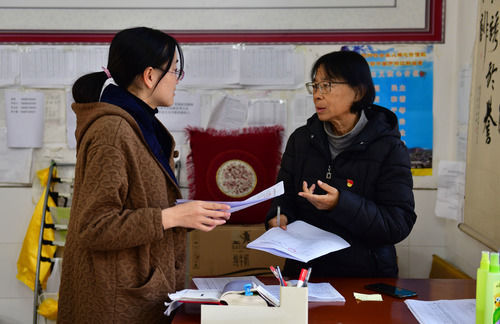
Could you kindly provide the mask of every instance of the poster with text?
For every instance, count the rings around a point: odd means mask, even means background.
[[[398,119],[401,138],[409,149],[413,175],[418,176],[432,175],[433,124],[433,56],[432,45],[412,45],[410,46],[379,47],[367,46],[346,46],[345,49],[354,50],[362,54],[369,63],[376,92],[375,104],[382,106],[394,112]]]

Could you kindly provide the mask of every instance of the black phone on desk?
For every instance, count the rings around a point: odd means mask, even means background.
[[[366,289],[370,290],[398,298],[404,298],[417,296],[417,293],[413,291],[406,289],[398,287],[384,283],[376,283],[374,284],[370,284],[365,286]]]

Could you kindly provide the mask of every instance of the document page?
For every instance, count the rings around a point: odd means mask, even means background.
[[[314,283],[307,283],[308,291],[308,302],[344,302],[346,301],[344,297],[328,282]],[[266,285],[265,288],[275,297],[279,300],[280,296],[280,285]],[[287,282],[292,286],[296,286],[298,280],[291,280]]]
[[[409,299],[404,301],[417,320],[422,324],[436,324],[447,323],[460,324],[475,323],[475,299],[442,300],[428,301]]]
[[[328,253],[349,247],[349,243],[339,236],[321,229],[302,221],[295,221],[287,226],[287,230],[277,227],[273,227],[255,240],[248,244],[246,248],[261,250],[275,255],[300,261],[307,262]]]
[[[259,203],[284,194],[284,186],[282,181],[243,201],[219,201],[219,203],[227,204],[231,207],[229,211],[230,213],[238,211],[254,205]],[[178,204],[188,202],[191,200],[183,199],[176,199]]]

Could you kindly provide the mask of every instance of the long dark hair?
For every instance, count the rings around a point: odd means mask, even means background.
[[[353,103],[350,109],[352,113],[358,113],[364,108],[372,104],[375,98],[375,90],[369,66],[367,62],[362,55],[354,51],[348,51],[342,50],[329,53],[322,56],[317,60],[311,70],[311,80],[314,80],[318,69],[322,67],[329,78],[345,81],[352,87],[358,89],[363,95],[361,99]]]
[[[163,70],[162,78],[172,66],[175,53],[177,51],[181,76],[184,66],[184,61],[182,51],[177,41],[169,35],[159,30],[146,27],[137,27],[120,31],[114,37],[110,46],[107,67],[116,84],[125,89],[129,87],[138,74],[142,74],[147,67],[159,68]],[[108,77],[104,71],[87,74],[79,78],[73,85],[72,92],[75,102],[82,103],[95,102],[99,101],[101,90],[104,83]],[[166,63],[166,70],[162,67]]]

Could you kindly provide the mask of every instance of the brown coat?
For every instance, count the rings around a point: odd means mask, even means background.
[[[179,189],[150,150],[135,120],[121,108],[105,103],[73,104],[73,109],[77,115],[77,159],[72,207],[63,263],[62,277],[59,300],[58,323],[154,323],[166,321],[164,301],[168,298],[167,294],[184,288],[185,268],[185,248],[186,230],[182,228],[163,230],[161,218],[161,210],[173,205],[180,196]],[[174,159],[170,156],[171,166]]]

